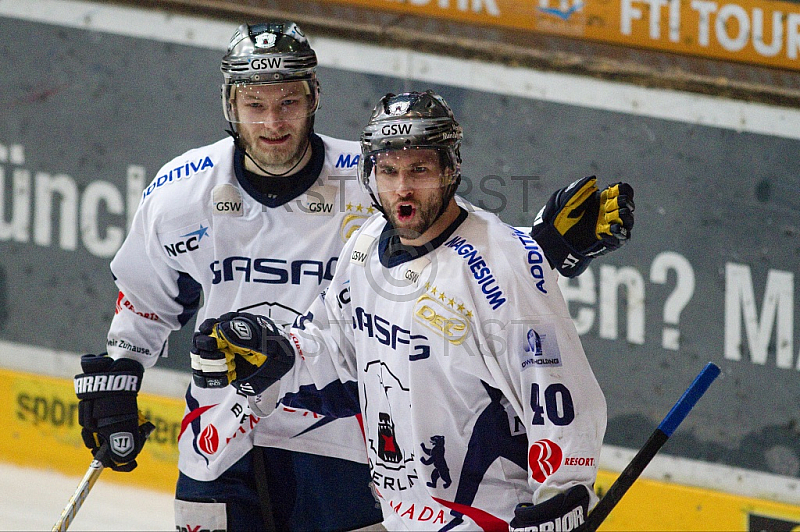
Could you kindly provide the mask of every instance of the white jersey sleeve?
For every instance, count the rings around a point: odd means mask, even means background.
[[[119,291],[115,312],[107,337],[107,352],[114,358],[123,357],[137,359],[145,368],[153,366],[161,354],[166,355],[166,345],[169,334],[185,325],[195,314],[199,306],[202,286],[175,257],[199,247],[207,233],[208,225],[208,213],[198,205],[199,194],[185,194],[198,181],[207,183],[213,180],[221,167],[230,162],[232,150],[223,141],[205,150],[193,150],[172,161],[159,170],[157,176],[144,192],[142,200],[133,220],[131,230],[110,265]],[[164,235],[176,233],[195,233],[177,237],[176,242],[162,241]],[[180,215],[174,218],[171,214],[182,214],[187,223],[184,228]]]
[[[534,505],[578,484],[586,485],[591,495],[590,507],[597,499],[592,488],[596,476],[600,449],[606,426],[606,406],[604,397],[595,378],[558,285],[556,275],[549,266],[542,250],[527,233],[506,226],[505,231],[510,238],[499,238],[484,243],[498,273],[497,281],[503,284],[503,295],[491,304],[492,312],[482,315],[479,337],[486,350],[483,360],[493,376],[494,386],[501,390],[513,413],[512,430],[524,431],[527,437],[527,477]],[[468,241],[448,243],[470,266],[469,271],[480,285],[483,296],[488,283],[480,284],[479,277],[488,276],[488,262],[477,261]],[[501,298],[505,303],[497,305]]]

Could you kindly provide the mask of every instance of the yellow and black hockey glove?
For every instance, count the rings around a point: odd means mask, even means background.
[[[581,274],[595,257],[614,251],[630,240],[634,219],[633,187],[626,183],[616,183],[605,188],[602,192],[598,189],[595,176],[589,176],[576,181],[566,187],[556,191],[537,215],[530,234],[541,246],[550,264],[566,277],[575,277]]]
[[[294,351],[287,336],[273,321],[266,317],[247,313],[230,312],[215,319],[205,320],[199,327],[193,338],[191,361],[193,372],[193,379],[196,385],[203,388],[219,388],[231,384],[246,395],[258,395],[278,380],[293,367],[294,359]]]

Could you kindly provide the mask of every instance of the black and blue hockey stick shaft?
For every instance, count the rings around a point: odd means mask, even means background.
[[[704,394],[720,373],[720,368],[710,361],[697,376],[689,387],[654,431],[641,449],[636,454],[588,516],[584,525],[579,529],[583,532],[594,532],[606,518],[635,481]]]

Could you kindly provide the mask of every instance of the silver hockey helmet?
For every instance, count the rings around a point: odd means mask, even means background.
[[[238,99],[248,98],[247,110],[258,111],[258,104],[275,104],[275,109],[288,120],[313,116],[319,105],[319,87],[316,76],[317,58],[306,37],[296,23],[286,21],[251,25],[242,23],[231,38],[227,51],[221,62],[221,69],[224,79],[222,87],[222,101],[225,118],[233,124],[242,123],[258,123],[270,119],[264,113],[252,112],[245,113],[236,104]]]
[[[435,187],[451,187],[445,197],[446,201],[454,194],[460,180],[461,163],[460,146],[463,136],[461,127],[455,119],[452,110],[442,97],[429,90],[424,92],[411,92],[385,95],[375,107],[368,123],[361,134],[361,156],[359,160],[359,179],[362,186],[371,196],[376,206],[381,207],[375,176],[376,162],[381,155],[397,150],[432,149],[438,151],[440,167],[443,172],[440,180],[435,183]]]

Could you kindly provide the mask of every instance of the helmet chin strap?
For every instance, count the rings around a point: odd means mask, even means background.
[[[443,198],[442,204],[436,217],[436,221],[443,215],[453,197],[454,197],[460,182],[461,177],[459,175],[454,182],[448,185],[448,189],[445,194]]]
[[[305,156],[310,146],[310,138],[306,137],[305,147],[302,154],[294,165],[285,172],[281,173],[272,173],[262,167],[249,153],[246,147],[242,141],[239,135],[233,128],[231,123],[231,129],[225,130],[234,140],[235,146],[241,150],[247,158],[251,160],[256,167],[267,175],[273,177],[283,177],[288,175],[296,169]],[[309,135],[310,137],[311,132],[310,130]]]

